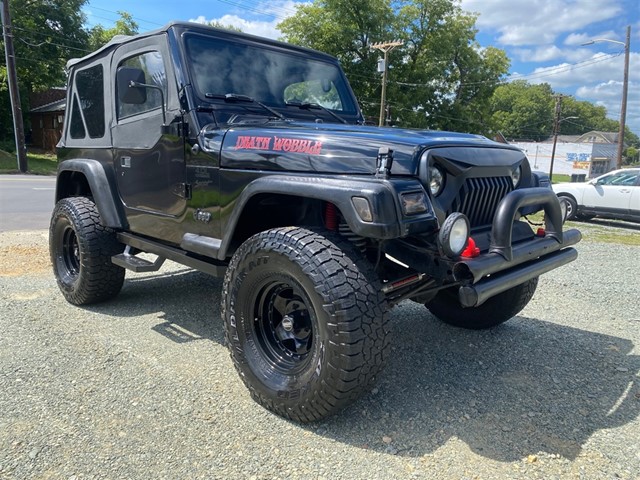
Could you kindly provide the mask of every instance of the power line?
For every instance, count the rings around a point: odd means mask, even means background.
[[[90,5],[88,8],[102,11],[115,14],[120,16],[121,17],[116,20],[114,22],[114,20],[103,17],[98,16],[91,13],[91,16],[96,16],[94,17],[106,19],[111,21],[114,23],[122,18],[119,12],[93,6]],[[162,26],[165,24],[162,24],[148,20],[143,19],[138,17],[135,17],[131,16],[132,19],[135,20],[157,26]]]

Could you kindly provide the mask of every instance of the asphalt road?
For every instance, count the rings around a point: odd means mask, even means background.
[[[55,184],[55,177],[51,176],[17,175],[0,175],[0,232],[41,229],[48,229],[51,212],[54,206]]]

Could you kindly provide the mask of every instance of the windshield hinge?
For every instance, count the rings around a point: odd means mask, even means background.
[[[387,147],[380,147],[378,153],[376,171],[376,176],[380,178],[389,178],[391,169],[393,162],[393,151]]]

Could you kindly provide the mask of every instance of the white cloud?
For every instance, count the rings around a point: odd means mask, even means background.
[[[280,20],[267,21],[249,20],[240,17],[236,15],[230,15],[228,14],[221,17],[208,19],[202,15],[199,16],[195,19],[191,19],[188,21],[204,24],[208,24],[212,21],[218,22],[226,27],[227,25],[236,27],[242,30],[243,32],[264,37],[276,39],[281,35],[277,27]]]
[[[510,78],[515,79],[521,78],[535,84],[542,83],[549,83],[553,89],[573,93],[578,97],[606,107],[608,118],[619,119],[621,99],[624,62],[624,56],[609,57],[606,53],[598,53],[593,55],[586,62],[576,65],[569,63],[561,63],[548,67],[536,68],[532,73],[521,75],[515,74]],[[627,117],[627,124],[635,133],[640,133],[640,67],[640,53],[631,52],[630,57]]]
[[[622,81],[624,65],[624,55],[612,57],[604,53],[597,53],[584,62],[576,65],[568,63],[562,63],[553,66],[537,68],[532,72],[521,77],[532,83],[548,83],[555,89],[569,87],[575,85],[595,85],[609,80]],[[629,73],[631,81],[640,83],[640,70],[635,66],[640,65],[640,53],[631,52]],[[633,94],[630,89],[629,95]]]
[[[548,45],[546,46],[540,47],[533,49],[514,49],[513,51],[522,61],[531,62],[545,62],[565,57],[564,51],[559,48],[555,45]]]
[[[564,44],[570,46],[579,46],[591,40],[592,38],[591,36],[584,33],[571,33],[565,38]]]
[[[277,29],[277,25],[286,18],[295,14],[296,6],[302,3],[291,0],[277,0],[275,1],[258,3],[237,14],[233,13],[224,15],[216,18],[211,18],[201,15],[194,19],[188,20],[197,23],[207,24],[213,21],[218,22],[223,25],[228,25],[236,27],[247,33],[269,38],[277,39],[281,36],[281,32]],[[260,20],[268,18],[272,20]],[[249,19],[254,17],[259,19]]]
[[[598,105],[606,107],[608,117],[617,120],[620,118],[622,89],[622,82],[611,80],[610,81],[592,86],[583,86],[577,89],[576,93],[576,97],[580,99],[588,100]],[[638,95],[640,88],[640,83],[636,82],[630,82],[628,88],[626,123],[632,131],[637,134],[640,133],[640,95]],[[635,95],[631,94],[635,91]]]
[[[581,29],[591,24],[612,18],[621,12],[620,1],[600,2],[595,13],[593,0],[462,0],[461,4],[463,9],[480,13],[477,24],[481,28],[488,28],[499,32],[498,42],[507,45],[519,46],[526,45],[541,45],[553,43],[559,35]]]

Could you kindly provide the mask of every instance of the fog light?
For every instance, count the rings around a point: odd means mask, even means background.
[[[427,203],[426,196],[424,192],[414,192],[412,193],[407,193],[401,194],[400,198],[401,198],[402,209],[405,215],[411,215],[426,212],[428,209]]]
[[[441,227],[438,236],[439,241],[444,253],[451,258],[459,256],[466,246],[470,230],[469,222],[466,216],[462,213],[456,212],[447,217]]]
[[[373,222],[373,216],[370,205],[367,199],[363,197],[352,197],[352,203],[359,217],[365,222]]]

